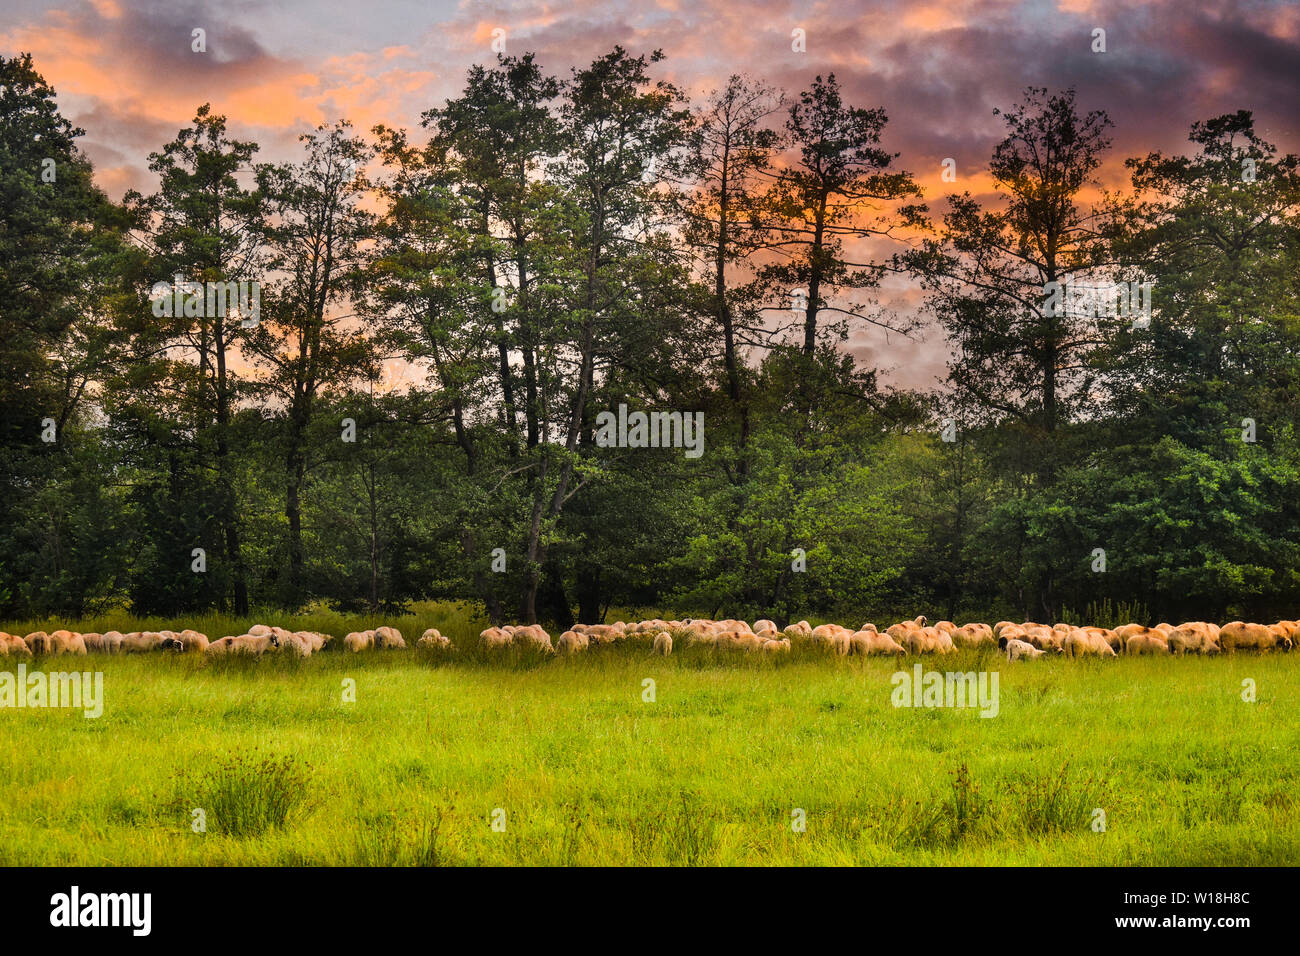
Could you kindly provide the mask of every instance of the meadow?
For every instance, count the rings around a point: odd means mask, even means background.
[[[322,613],[260,617],[262,621],[340,634],[358,627],[395,623],[409,639],[436,625],[461,648],[448,658],[418,650],[216,661],[185,655],[61,657],[36,666],[104,672],[103,717],[87,720],[79,710],[0,709],[0,863],[7,865],[852,865],[1294,865],[1300,862],[1300,662],[1290,654],[1008,661],[989,651],[922,659],[927,669],[998,671],[1000,713],[988,720],[975,710],[894,708],[891,703],[893,659],[827,657],[806,649],[776,658],[696,647],[655,658],[644,641],[630,641],[567,659],[477,653],[471,639],[483,622],[462,606],[422,605],[416,615],[384,620]],[[114,614],[78,623],[79,630],[159,628],[170,622]],[[241,632],[241,622],[209,615],[183,621],[213,636]],[[66,622],[28,621],[0,625],[17,632]],[[1255,701],[1242,700],[1245,680],[1254,681]]]

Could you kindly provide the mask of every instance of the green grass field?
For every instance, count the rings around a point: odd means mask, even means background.
[[[1294,865],[1300,861],[1300,658],[1284,655],[1015,662],[969,652],[923,662],[929,670],[996,670],[1000,676],[1000,713],[985,720],[974,710],[893,708],[892,661],[795,653],[782,660],[695,648],[656,659],[646,644],[630,642],[571,659],[483,659],[469,650],[440,661],[418,651],[225,661],[158,655],[50,659],[44,670],[102,669],[106,701],[99,720],[70,709],[0,709],[0,864],[375,864],[873,864]],[[434,622],[466,646],[479,623],[455,608],[437,607],[397,622],[409,639]],[[268,621],[341,633],[342,622],[316,616]],[[238,633],[227,620],[191,620],[208,634]],[[81,630],[102,630],[124,618],[81,623]],[[1241,699],[1246,677],[1256,682],[1256,702]],[[196,807],[206,813],[206,833],[192,830]],[[355,703],[343,702],[346,679],[355,680]],[[643,701],[645,679],[655,681],[655,701]]]

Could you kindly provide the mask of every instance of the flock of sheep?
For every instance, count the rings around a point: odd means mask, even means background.
[[[543,653],[569,655],[634,638],[650,642],[655,654],[671,655],[674,641],[772,654],[789,653],[795,641],[838,655],[872,655],[945,654],[965,648],[997,647],[1009,660],[1030,659],[1052,652],[1072,657],[1233,652],[1239,650],[1290,650],[1300,638],[1300,623],[1291,620],[1265,625],[1235,621],[1223,626],[1202,622],[1147,627],[1131,623],[1112,629],[1059,623],[1051,626],[1028,622],[971,623],[961,626],[945,620],[932,625],[922,616],[893,625],[881,633],[871,622],[854,631],[833,623],[814,627],[802,620],[781,630],[771,619],[758,621],[687,619],[572,626],[555,640],[539,625],[492,627],[480,632],[479,643],[486,651],[499,651],[512,646]],[[34,632],[23,637],[0,632],[0,656],[104,653],[185,652],[209,656],[287,653],[305,657],[322,650],[334,640],[330,635],[258,624],[243,634],[211,640],[196,631],[78,633],[66,630]],[[347,652],[408,648],[399,629],[384,626],[344,636],[341,644]],[[444,652],[453,650],[450,639],[431,627],[416,641],[418,647]]]

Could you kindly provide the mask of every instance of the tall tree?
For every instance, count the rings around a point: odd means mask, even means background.
[[[303,587],[304,562],[301,496],[309,468],[308,430],[321,393],[336,393],[373,364],[362,332],[339,311],[362,260],[362,244],[370,230],[371,216],[361,208],[364,181],[361,171],[374,151],[350,132],[350,123],[342,121],[300,136],[306,154],[301,163],[264,166],[258,169],[259,188],[268,200],[267,274],[275,277],[263,321],[248,335],[247,349],[253,362],[267,371],[259,386],[272,396],[283,437],[287,570],[281,598],[288,607],[297,606],[306,597]]]
[[[150,157],[150,169],[160,177],[159,191],[145,199],[132,192],[126,199],[140,214],[142,238],[150,252],[157,281],[201,285],[232,282],[260,283],[266,278],[264,253],[266,197],[251,181],[255,143],[230,138],[226,121],[206,104],[197,110],[193,125],[181,130],[176,138]],[[171,424],[174,434],[195,434],[202,464],[214,472],[212,512],[222,537],[234,612],[242,614],[249,610],[247,570],[240,542],[240,516],[231,443],[231,427],[242,389],[232,359],[239,354],[252,316],[208,306],[207,300],[198,308],[173,309],[148,335],[158,346],[146,349],[165,358],[160,370],[170,379],[180,399],[179,419]]]
[[[828,312],[899,330],[887,321],[861,311],[851,303],[832,305],[830,299],[837,291],[874,288],[888,267],[885,261],[855,262],[844,244],[893,235],[898,227],[916,223],[920,208],[896,201],[921,195],[909,172],[890,169],[898,155],[879,146],[888,116],[883,109],[865,109],[846,105],[834,74],[819,76],[790,108],[785,130],[795,151],[794,160],[780,170],[768,197],[762,225],[769,233],[766,246],[780,257],[762,270],[768,289],[779,297],[778,311],[790,310],[792,301],[803,311],[802,354],[810,359],[817,348],[821,314]],[[894,203],[897,208],[878,209],[880,203]]]
[[[1003,114],[1009,133],[994,150],[989,169],[999,189],[997,209],[984,209],[969,193],[951,197],[939,237],[910,259],[932,294],[931,303],[956,347],[950,376],[954,385],[969,394],[978,405],[1017,418],[1031,430],[1049,437],[1076,412],[1086,398],[1089,354],[1103,342],[1096,318],[1072,309],[1052,307],[1049,284],[1068,281],[1113,264],[1100,209],[1085,209],[1081,203],[1108,146],[1109,119],[1100,110],[1079,116],[1073,90],[1049,96],[1045,89],[1030,88],[1021,104]],[[1046,477],[1056,465],[1052,454],[1043,454],[1040,468]]]
[[[747,450],[751,420],[744,392],[742,337],[753,336],[759,324],[752,281],[735,281],[733,266],[741,266],[762,244],[762,237],[752,227],[759,208],[761,175],[770,172],[774,152],[781,139],[766,122],[781,109],[781,96],[767,85],[732,74],[723,90],[716,91],[698,116],[692,156],[693,191],[688,194],[686,240],[697,249],[711,280],[711,311],[721,335],[723,373],[728,396],[739,426],[736,480],[743,480],[750,470]]]

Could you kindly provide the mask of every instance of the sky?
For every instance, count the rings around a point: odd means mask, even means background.
[[[993,109],[1017,103],[1027,85],[1077,89],[1081,110],[1105,109],[1115,124],[1102,184],[1119,188],[1126,180],[1122,159],[1154,150],[1185,152],[1191,123],[1239,109],[1253,110],[1260,135],[1287,151],[1300,152],[1300,0],[1154,0],[929,0],[925,2],[788,2],[784,0],[570,0],[349,0],[317,3],[304,0],[72,0],[53,3],[5,0],[0,19],[0,55],[32,52],[36,67],[55,88],[63,115],[87,132],[81,143],[107,193],[118,199],[128,188],[153,191],[147,155],[174,137],[205,101],[228,117],[232,134],[261,144],[260,161],[294,159],[298,133],[344,116],[363,132],[378,123],[415,128],[421,113],[460,91],[468,66],[493,61],[493,30],[503,30],[507,54],[535,52],[541,65],[561,77],[620,44],[636,55],[660,48],[666,55],[653,74],[678,84],[700,103],[732,73],[745,73],[797,95],[819,73],[835,72],[850,105],[885,109],[890,119],[883,140],[933,199],[954,190],[988,195],[987,160],[1005,127]],[[932,325],[909,339],[868,327],[857,330],[845,347],[893,384],[927,388],[943,375],[948,350]],[[917,289],[899,279],[881,290],[882,305],[910,315],[920,306]],[[943,159],[956,160],[957,183],[940,181]],[[194,29],[205,30],[207,53],[192,51]],[[1092,51],[1098,28],[1105,31],[1105,53]],[[795,28],[806,36],[802,53],[791,48]]]

